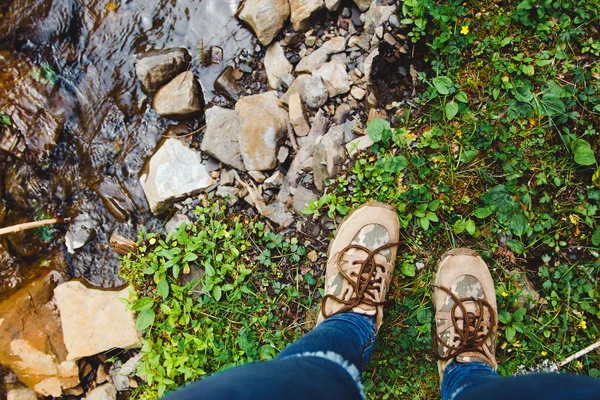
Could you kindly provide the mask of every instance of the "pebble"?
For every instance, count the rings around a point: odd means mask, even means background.
[[[308,36],[306,37],[305,38],[305,42],[304,42],[306,46],[311,47],[315,45],[317,38],[314,36]]]
[[[389,33],[385,33],[384,36],[384,40],[389,44],[393,46],[397,43],[396,39]]]
[[[252,73],[253,69],[248,65],[244,63],[240,63],[239,66],[238,66],[241,71],[245,73]]]
[[[401,26],[400,22],[397,15],[396,14],[392,14],[389,19],[388,21],[392,26],[396,28],[400,28]]]
[[[344,7],[341,14],[343,17],[347,18],[351,17],[352,13],[350,8],[346,7]]]
[[[261,183],[265,181],[266,177],[262,172],[258,171],[249,171],[248,173],[257,183]]]
[[[351,90],[351,95],[357,100],[363,100],[365,96],[366,92],[365,90],[357,86],[354,86]]]
[[[312,262],[316,262],[318,258],[318,255],[316,251],[314,250],[312,250],[312,251],[306,254],[307,258]]]
[[[289,155],[290,151],[291,150],[287,147],[283,146],[281,147],[280,147],[277,158],[278,158],[278,161],[282,164],[286,161]]]

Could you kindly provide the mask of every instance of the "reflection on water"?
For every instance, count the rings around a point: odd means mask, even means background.
[[[65,252],[62,240],[66,227],[61,227],[58,232],[40,230],[0,239],[0,292],[13,287],[56,250],[63,253],[72,276],[83,276],[95,285],[112,286],[122,283],[116,275],[117,260],[108,247],[108,239],[113,231],[134,238],[141,224],[156,226],[163,222],[150,216],[138,179],[138,173],[160,138],[174,122],[159,118],[151,108],[151,99],[144,95],[135,77],[136,54],[171,47],[187,47],[194,58],[191,68],[202,84],[207,100],[211,97],[212,84],[224,66],[244,47],[251,49],[251,33],[240,27],[233,15],[238,5],[237,0],[12,0],[3,0],[0,4],[0,111],[5,111],[11,118],[13,125],[10,131],[0,126],[0,146],[11,152],[0,151],[0,180],[7,213],[0,206],[2,225],[52,215],[75,216],[84,215],[95,228],[96,237],[73,256]],[[224,61],[221,65],[201,66],[198,48],[208,49],[212,45],[223,47]],[[31,250],[31,243],[38,243],[54,234],[57,239]],[[197,128],[201,121],[190,123],[190,130]]]

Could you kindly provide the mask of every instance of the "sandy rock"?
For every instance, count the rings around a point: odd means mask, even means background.
[[[302,72],[312,72],[322,66],[328,59],[331,54],[339,53],[345,50],[346,44],[346,39],[342,36],[338,36],[332,38],[326,42],[319,48],[309,55],[303,58],[297,65],[295,70],[297,73]]]
[[[313,76],[320,76],[324,81],[328,91],[330,98],[350,91],[350,86],[349,77],[347,73],[345,64],[332,60],[313,72]]]
[[[236,73],[242,73],[238,70],[236,70],[231,66],[227,66],[221,73],[217,78],[214,83],[214,89],[215,93],[220,94],[233,101],[237,101],[242,91],[237,82]]]
[[[293,203],[293,207],[296,212],[301,215],[303,210],[309,205],[311,200],[315,202],[318,201],[319,197],[318,195],[310,190],[305,188],[302,186],[298,186],[294,194]]]
[[[153,101],[153,106],[156,112],[163,117],[172,118],[184,118],[196,115],[202,112],[204,105],[203,97],[200,85],[192,72],[186,71],[176,77],[166,85],[161,88],[156,94]]]
[[[108,291],[88,288],[78,281],[70,281],[57,286],[54,290],[54,294],[61,317],[65,345],[68,351],[67,359],[73,360],[107,351],[114,348],[127,348],[139,345],[139,338],[135,326],[134,312],[126,310],[126,306],[119,299],[129,297],[130,287],[119,291]]]
[[[313,156],[313,160],[312,164],[315,187],[320,191],[323,191],[326,179],[333,177],[338,173],[346,158],[346,153],[342,145],[335,142],[331,136],[325,135],[317,139]]]
[[[293,94],[298,93],[302,101],[304,102],[306,101],[305,94],[305,87],[307,83],[310,79],[312,75],[306,74],[301,74],[295,79],[287,91],[282,97],[281,99],[284,103],[289,104],[289,99]]]
[[[277,90],[281,89],[281,83],[280,79],[283,75],[291,73],[293,70],[292,64],[287,60],[282,47],[279,42],[277,42],[270,45],[266,52],[264,59],[264,64],[269,84],[271,88]]]
[[[312,76],[307,82],[304,89],[306,103],[309,107],[314,109],[319,108],[324,105],[328,98],[328,91],[326,86],[321,77],[317,76]]]
[[[239,142],[244,164],[247,170],[258,171],[269,170],[275,168],[277,161],[277,152],[279,143],[287,134],[287,113],[281,106],[276,92],[273,91],[245,97],[238,101],[235,108],[241,118],[241,128],[239,136]]]
[[[98,386],[89,392],[84,400],[116,400],[117,396],[117,391],[115,386],[111,383],[108,383]]]
[[[238,136],[241,129],[240,118],[237,111],[214,106],[206,111],[206,130],[201,145],[201,150],[225,164],[229,165],[241,171],[245,170],[238,140]]]
[[[372,139],[365,135],[354,140],[346,144],[346,148],[350,156],[352,157],[356,155],[361,151],[370,148],[374,143]]]
[[[214,182],[201,159],[201,154],[197,151],[190,148],[179,140],[175,138],[169,138],[164,141],[147,163],[140,177],[140,181],[152,212],[156,214],[176,200],[195,194],[211,186]]]
[[[238,15],[239,19],[245,22],[250,26],[261,43],[266,46],[270,44],[274,38],[280,31],[283,27],[290,14],[290,8],[288,0],[246,0],[243,4],[242,8]]]
[[[95,382],[98,384],[101,384],[109,380],[109,374],[106,373],[105,364],[100,364],[97,370]]]
[[[293,93],[289,98],[289,118],[295,133],[299,136],[307,136],[310,130],[310,126],[307,119],[301,98],[299,93]]]
[[[37,279],[24,286],[0,304],[0,363],[15,373],[19,380],[41,395],[46,396],[60,397],[63,390],[77,386],[79,382],[79,371],[76,361],[67,360],[67,350],[63,341],[63,333],[59,313],[55,305],[52,301],[54,287],[63,280],[59,273],[52,271],[42,275]]]
[[[310,27],[310,17],[320,10],[325,7],[324,0],[289,0],[290,6],[291,20],[294,29],[298,32],[306,30]]]
[[[37,396],[35,392],[31,389],[26,387],[19,387],[21,388],[10,389],[6,394],[6,400],[37,400]]]
[[[165,84],[187,69],[191,61],[191,57],[186,48],[173,48],[147,53],[139,56],[135,66],[136,74],[144,90],[148,93],[153,93]]]

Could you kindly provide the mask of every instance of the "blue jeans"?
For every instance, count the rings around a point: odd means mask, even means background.
[[[271,361],[240,366],[218,373],[165,396],[169,400],[226,399],[258,399],[364,399],[360,376],[368,361],[375,343],[375,328],[374,319],[352,313],[343,313],[328,318],[313,330],[289,346]],[[563,374],[545,374],[529,375],[503,379],[490,367],[481,363],[450,363],[445,372],[441,396],[443,400],[516,399],[576,399],[580,400],[600,398],[600,381],[587,377]]]

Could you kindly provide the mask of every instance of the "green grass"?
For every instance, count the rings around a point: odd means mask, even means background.
[[[330,182],[322,198],[305,211],[318,221],[343,215],[371,198],[389,203],[397,209],[401,222],[401,243],[395,277],[377,347],[363,378],[369,398],[438,399],[438,381],[430,334],[433,318],[430,296],[430,281],[436,261],[448,248],[462,246],[478,250],[488,263],[496,280],[500,325],[497,355],[500,374],[509,375],[547,360],[557,362],[600,339],[599,283],[600,231],[597,214],[600,197],[600,175],[596,158],[600,145],[600,37],[594,25],[599,19],[600,3],[596,0],[538,1],[504,2],[502,7],[491,1],[459,1],[405,0],[400,18],[412,27],[410,40],[428,43],[428,72],[420,77],[424,87],[417,106],[398,109],[391,126],[381,119],[370,122],[367,133],[377,144]],[[142,232],[139,251],[123,259],[122,273],[138,292],[130,305],[139,313],[138,322],[145,331],[143,367],[139,372],[149,380],[138,392],[139,397],[149,398],[200,377],[240,363],[268,359],[312,326],[323,283],[304,256],[306,249],[295,240],[272,233],[262,222],[239,215],[224,217],[213,203],[198,211],[196,224],[165,238]],[[568,365],[565,370],[600,377],[600,355],[595,351]],[[199,283],[182,285],[179,279],[195,264],[208,271]],[[524,276],[541,296],[539,300],[528,297]],[[322,250],[326,244],[312,244]]]

